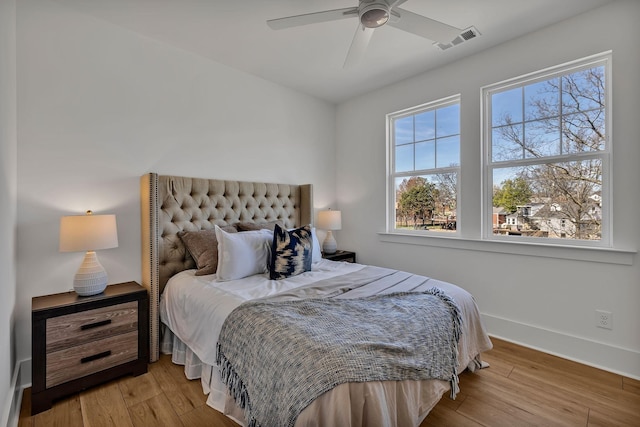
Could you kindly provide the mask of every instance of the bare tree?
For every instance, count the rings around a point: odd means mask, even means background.
[[[552,216],[569,222],[573,225],[564,229],[568,237],[582,239],[599,239],[601,222],[599,207],[602,183],[602,162],[599,158],[581,155],[604,150],[606,137],[605,120],[605,84],[604,67],[599,66],[548,80],[535,86],[538,90],[536,94],[529,97],[525,107],[525,116],[522,121],[516,120],[509,114],[505,114],[494,128],[501,140],[509,143],[494,146],[495,150],[494,158],[505,160],[542,158],[575,154],[574,161],[563,162],[545,161],[520,168],[519,177],[527,179],[533,192],[533,199],[548,201],[555,207],[544,212],[549,223]]]

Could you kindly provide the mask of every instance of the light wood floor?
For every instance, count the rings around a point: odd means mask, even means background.
[[[482,356],[492,366],[475,373],[464,372],[460,377],[461,391],[454,402],[445,395],[421,426],[492,426],[640,426],[640,381],[609,373],[499,340],[493,339],[494,349]],[[204,426],[238,426],[231,421],[206,405],[199,381],[187,381],[180,367],[172,364],[168,356],[163,356],[159,362],[151,364],[147,374],[137,377],[126,377],[83,392],[56,403],[52,409],[30,418],[30,390],[25,391],[19,425],[25,427],[58,426],[62,427],[141,426],[199,427]]]

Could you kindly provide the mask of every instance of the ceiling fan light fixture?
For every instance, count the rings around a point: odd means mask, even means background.
[[[373,3],[360,8],[360,21],[363,26],[369,28],[377,28],[387,23],[390,17],[389,6],[385,3]]]

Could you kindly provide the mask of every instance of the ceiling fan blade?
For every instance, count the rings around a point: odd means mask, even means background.
[[[390,9],[397,7],[406,2],[408,0],[396,0],[396,1],[389,4]]]
[[[363,57],[373,33],[375,29],[365,27],[359,24],[357,28],[346,58],[343,68],[347,68],[352,66],[359,62]]]
[[[444,23],[422,16],[401,8],[394,8],[394,11],[400,14],[400,19],[390,20],[387,24],[393,27],[425,38],[436,42],[445,43],[451,42],[454,38],[460,34],[462,30]]]
[[[358,7],[355,8],[347,8],[331,10],[320,12],[305,14],[269,20],[268,19],[267,24],[272,29],[277,30],[289,28],[311,24],[331,21],[354,17],[358,17]]]

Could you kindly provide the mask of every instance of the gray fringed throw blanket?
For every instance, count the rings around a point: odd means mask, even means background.
[[[217,359],[222,379],[239,406],[244,409],[248,427],[293,426],[300,412],[317,397],[341,383],[373,381],[438,379],[450,381],[452,399],[458,391],[457,362],[457,344],[460,336],[461,320],[459,309],[453,300],[439,289],[433,288],[423,292],[400,292],[355,299],[310,299],[291,301],[255,301],[242,304],[229,315],[222,328],[217,347]]]

